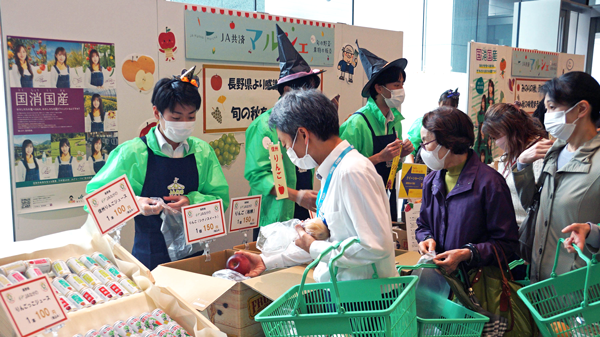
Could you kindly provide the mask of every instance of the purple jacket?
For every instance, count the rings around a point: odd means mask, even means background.
[[[477,249],[469,266],[476,267],[491,265],[497,265],[492,245],[496,243],[500,245],[509,259],[518,246],[518,230],[510,192],[504,178],[492,168],[482,163],[478,157],[470,150],[467,161],[453,190],[446,197],[445,170],[431,172],[424,181],[422,205],[417,223],[416,237],[419,242],[423,241],[430,236],[436,241],[436,252],[440,253],[448,250],[459,249],[470,242]]]

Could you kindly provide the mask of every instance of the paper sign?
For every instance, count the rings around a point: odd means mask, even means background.
[[[51,287],[48,279],[45,275],[0,290],[0,297],[4,308],[18,336],[23,337],[36,335],[48,329],[67,321],[67,316]]]
[[[277,197],[276,198],[277,200],[284,199],[288,198],[288,192],[283,163],[282,156],[279,144],[273,144],[269,146],[269,151],[274,182]]]
[[[230,223],[229,232],[245,230],[259,227],[260,210],[262,198],[261,194],[256,196],[253,196],[237,198],[232,198],[230,205]]]
[[[394,182],[397,172],[400,159],[400,155],[397,155],[393,160],[392,165],[388,179],[386,185],[386,190],[390,190],[393,189]],[[402,152],[402,144],[400,147],[400,153]]]
[[[416,238],[417,220],[420,214],[421,203],[408,203],[405,209],[405,215],[406,221],[408,248],[409,251],[419,251],[418,243]]]
[[[90,212],[101,233],[105,234],[115,228],[123,224],[140,213],[140,209],[136,201],[135,196],[126,175],[121,176],[93,193],[85,197],[86,202],[90,210]]]
[[[421,198],[422,196],[423,181],[427,173],[427,166],[423,164],[412,164],[404,163],[402,167],[402,172],[400,182],[400,186],[398,198],[402,199],[413,198]]]
[[[190,244],[212,238],[214,238],[226,235],[222,201],[221,199],[184,207],[182,209],[184,220],[186,243]]]

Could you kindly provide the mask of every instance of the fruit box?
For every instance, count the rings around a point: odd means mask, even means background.
[[[226,250],[211,254],[211,260],[206,262],[206,256],[194,257],[161,265],[152,271],[155,280],[157,285],[170,287],[195,308],[208,318],[222,331],[231,337],[254,336],[264,336],[261,324],[254,321],[254,316],[293,286],[300,283],[305,268],[300,266],[277,270],[265,273],[258,277],[239,282],[211,277],[214,272],[225,268],[227,259],[234,254],[235,250]],[[307,283],[314,283],[311,270],[307,277]]]
[[[234,246],[233,249],[235,251],[246,251],[258,254],[259,254],[263,253],[256,247],[256,242],[257,241],[248,243],[248,247],[246,248],[244,244]]]

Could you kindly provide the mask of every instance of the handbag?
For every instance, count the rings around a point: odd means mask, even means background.
[[[518,230],[519,242],[519,247],[517,252],[516,252],[519,257],[529,263],[531,263],[532,257],[533,247],[535,232],[536,220],[539,209],[541,192],[542,190],[545,177],[544,173],[545,161],[542,169],[542,173],[540,176],[540,185],[533,197],[532,202],[527,209],[527,214]]]
[[[498,253],[497,247],[493,245],[498,266],[487,266],[466,272],[464,264],[460,264],[458,272],[452,275],[444,275],[454,293],[456,299],[464,306],[489,318],[489,322],[484,325],[482,336],[490,337],[511,336],[536,336],[538,332],[537,327],[529,310],[522,300],[518,296],[516,291],[523,286],[513,281],[512,274],[508,268],[504,268]],[[504,252],[500,246],[499,249],[504,257]]]

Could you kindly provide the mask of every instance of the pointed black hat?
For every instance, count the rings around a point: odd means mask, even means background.
[[[280,76],[277,85],[270,87],[275,88],[279,85],[301,77],[319,74],[325,71],[317,69],[312,70],[306,61],[305,61],[292,44],[283,30],[276,23],[277,32],[278,46],[280,65]]]
[[[403,58],[398,59],[391,62],[388,62],[372,53],[368,50],[364,48],[360,48],[357,40],[356,42],[359,52],[359,56],[364,69],[367,76],[369,80],[363,88],[361,93],[362,97],[369,97],[370,93],[370,89],[373,84],[376,80],[378,76],[388,69],[392,67],[398,67],[404,70],[407,64],[407,60]]]

